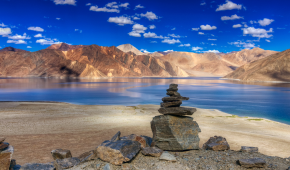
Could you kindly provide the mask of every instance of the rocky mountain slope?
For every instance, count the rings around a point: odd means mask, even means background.
[[[47,49],[57,49],[62,51],[66,51],[79,48],[85,47],[85,45],[71,45],[64,43],[60,43],[58,44],[54,44],[48,47]]]
[[[244,81],[290,81],[290,51],[289,49],[287,50],[279,53],[273,54],[265,58],[243,65],[233,72],[225,76],[224,78],[234,79],[238,79]]]
[[[144,55],[144,53],[143,53],[136,48],[130,44],[125,44],[117,46],[118,49],[124,52],[132,52],[137,55]]]
[[[21,51],[0,51],[0,76],[5,77],[9,76],[16,77],[84,77],[92,78],[101,77],[130,77],[153,76],[161,76],[165,77],[176,76],[188,76],[188,74],[177,66],[173,65],[166,61],[161,60],[148,56],[143,55],[137,56],[132,53],[125,53],[113,46],[111,47],[105,47],[95,45],[85,46],[71,50],[63,51],[49,48],[35,52]]]
[[[0,51],[13,51],[16,52],[25,51],[27,50],[18,49],[11,47],[6,47],[2,49],[0,49]]]

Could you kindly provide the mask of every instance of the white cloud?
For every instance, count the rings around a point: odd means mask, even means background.
[[[137,37],[141,37],[141,36],[140,32],[132,31],[128,33],[130,36]]]
[[[247,28],[249,26],[246,24],[244,24],[244,27]]]
[[[91,11],[102,12],[114,12],[118,13],[121,11],[117,9],[110,9],[105,7],[101,8],[100,9],[97,5],[95,6],[91,6],[90,9]]]
[[[33,48],[31,46],[27,46],[27,48]]]
[[[173,34],[168,34],[168,36],[170,36],[174,38],[180,38],[181,36]]]
[[[106,5],[106,6],[112,8],[113,5],[114,7],[114,5],[118,3],[116,2],[111,2],[107,4]]]
[[[161,42],[163,43],[172,44],[178,43],[182,43],[177,39],[178,40],[172,39],[165,39]]]
[[[205,34],[202,32],[198,32],[198,34],[203,35]]]
[[[149,28],[151,29],[155,29],[157,27],[154,25],[150,25]]]
[[[7,40],[7,43],[22,44],[27,44],[27,42],[23,40]]]
[[[189,43],[187,44],[182,44],[178,46],[180,47],[187,47],[191,46]]]
[[[80,29],[75,29],[75,31],[78,31]]]
[[[91,6],[91,3],[87,3],[86,6]]]
[[[237,9],[241,10],[242,9],[242,5],[238,4],[236,4],[228,0],[225,2],[228,2],[222,5],[218,5],[220,6],[215,10],[217,11],[230,10]]]
[[[167,51],[162,51],[165,52],[173,52],[173,50],[165,50]]]
[[[236,24],[232,26],[234,27],[232,28],[238,28],[243,26],[240,24]]]
[[[205,53],[221,53],[217,50],[209,50],[207,51],[202,51]]]
[[[200,47],[192,47],[192,50],[195,51],[202,50],[204,48]]]
[[[192,28],[193,31],[197,31],[201,28]]]
[[[157,41],[152,41],[149,43],[157,43]]]
[[[268,31],[264,29],[258,28],[257,29],[253,27],[249,27],[247,28],[243,28],[242,31],[243,29],[243,34],[246,35],[248,34],[252,36],[253,37],[264,38],[268,38],[274,36],[272,35],[267,33],[273,32],[273,29],[272,28]]]
[[[208,25],[202,25],[200,26],[201,30],[214,30],[218,28],[215,26],[211,26],[207,24]]]
[[[30,39],[32,39],[28,36],[26,35],[28,34],[24,33],[23,36],[17,34],[12,36],[7,37],[10,39],[17,40]]]
[[[0,35],[3,36],[9,36],[7,35],[12,34],[11,29],[9,28],[0,28]]]
[[[61,43],[62,42],[57,41],[57,39],[54,39],[46,38],[44,39],[40,39],[36,41],[36,43],[40,43],[42,45],[49,45]]]
[[[67,5],[65,4],[70,5],[76,5],[76,0],[54,0],[54,2],[56,5],[60,5],[58,4],[63,5]]]
[[[161,36],[157,36],[155,33],[147,32],[149,33],[145,33],[142,35],[146,38],[162,38],[160,39],[164,38],[164,37],[160,35]]]
[[[3,22],[2,24],[0,24],[1,27],[6,27],[7,25],[6,26]]]
[[[170,29],[172,30],[176,30],[175,26],[174,28]]]
[[[256,47],[254,43],[250,43],[249,41],[249,43],[243,42],[238,40],[237,42],[232,42],[228,44],[235,45],[237,47],[243,47],[247,49],[255,48]]]
[[[216,41],[218,39],[210,39],[210,38],[207,40]]]
[[[262,19],[264,20],[259,20],[258,23],[262,26],[266,26],[271,24],[274,20],[266,18]]]
[[[57,18],[55,19],[60,20],[62,18]]]
[[[43,28],[39,27],[28,27],[28,31],[29,30],[35,31],[42,32],[45,30]]]
[[[133,20],[140,20],[140,18],[136,17],[134,17]]]
[[[138,24],[134,24],[132,28],[133,30],[134,31],[140,33],[144,33],[145,30],[147,30],[147,27],[142,26],[144,25]]]
[[[122,16],[118,17],[110,17],[108,20],[108,22],[112,22],[117,24],[121,26],[125,25],[126,24],[133,24],[133,22],[130,18]]]
[[[199,4],[201,5],[206,5],[206,2],[202,2],[202,3]]]
[[[141,17],[145,17],[149,20],[153,20],[158,19],[158,15],[157,17],[153,12],[148,12],[148,10],[146,14],[143,14],[142,12]]]
[[[145,7],[140,5],[140,4],[134,7],[136,8],[134,9],[143,8]]]
[[[231,16],[223,16],[222,15],[221,20],[230,20],[243,19],[243,17],[239,16],[235,14]]]
[[[129,3],[123,3],[119,5],[121,7],[128,8]]]
[[[211,44],[212,46],[217,45],[212,43],[213,44]]]
[[[270,42],[271,42],[271,41],[267,39],[264,41]]]
[[[38,38],[39,37],[43,37],[42,34],[36,34],[34,37]]]

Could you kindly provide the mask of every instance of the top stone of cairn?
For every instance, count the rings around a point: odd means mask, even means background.
[[[194,108],[188,108],[180,107],[181,103],[182,105],[182,100],[186,100],[190,99],[187,97],[183,97],[177,92],[178,90],[178,85],[176,84],[170,84],[166,94],[170,96],[171,97],[166,97],[162,98],[161,108],[157,111],[159,111],[159,113],[166,115],[175,115],[180,116],[187,115],[191,115],[197,110]]]

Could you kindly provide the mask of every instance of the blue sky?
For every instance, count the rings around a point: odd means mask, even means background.
[[[282,51],[290,48],[290,32],[289,27],[290,13],[289,11],[290,1],[286,0],[194,0],[181,0],[177,1],[163,0],[120,0],[122,1],[106,0],[0,0],[0,48],[10,46],[31,51],[36,51],[46,48],[50,45],[56,43],[63,42],[74,45],[82,44],[87,45],[96,44],[102,46],[116,46],[129,43],[137,48],[151,52],[168,50],[194,52],[225,52],[238,51],[247,48],[259,47],[266,50]]]

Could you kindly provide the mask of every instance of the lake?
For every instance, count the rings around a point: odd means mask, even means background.
[[[168,78],[142,77],[144,78],[119,78],[97,79],[52,79],[32,78],[28,79],[16,78],[0,78],[0,101],[54,101],[85,105],[120,105],[133,106],[141,104],[160,104],[161,98],[166,96],[166,90],[170,83],[178,83],[179,92],[182,96],[191,98],[187,101],[183,101],[182,106],[189,106],[208,109],[217,109],[227,113],[234,114],[240,116],[261,117],[288,124],[290,125],[290,83],[258,83],[244,84],[238,81],[224,80],[217,78],[198,78],[194,77]]]

